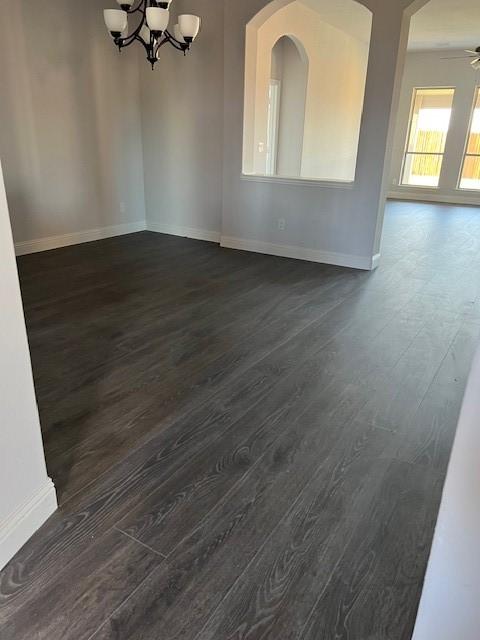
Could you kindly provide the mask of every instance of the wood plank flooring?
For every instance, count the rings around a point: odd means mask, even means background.
[[[381,268],[372,273],[226,250],[211,244],[146,232],[23,257],[19,267],[48,467],[59,494],[60,508],[0,574],[0,638],[9,640],[407,640],[411,636],[456,424],[472,357],[480,336],[480,209],[389,202],[387,210]]]

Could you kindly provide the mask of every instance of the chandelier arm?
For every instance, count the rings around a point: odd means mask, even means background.
[[[163,45],[167,42],[173,46],[176,49],[183,52],[187,51],[189,47],[188,47],[187,43],[182,43],[175,38],[175,37],[171,35],[169,31],[168,30],[164,32],[164,39],[161,44]]]
[[[150,50],[149,46],[140,36],[136,36],[134,40],[135,40],[141,43],[145,50],[148,57],[150,54]]]
[[[157,47],[156,45],[154,52],[156,56],[161,47],[168,43],[180,50],[180,48],[173,44],[169,38],[165,36],[164,38],[157,43]]]
[[[160,49],[160,48],[168,42],[168,39],[165,37],[163,37],[163,39],[157,41],[157,43],[154,48],[154,55],[156,58],[158,53]]]
[[[175,38],[167,29],[165,32],[165,34],[171,42],[173,42],[179,45],[185,44],[187,43],[183,43]]]
[[[140,0],[140,3],[137,8],[127,13],[132,13],[141,12],[142,17],[136,29],[129,35],[125,38],[121,38],[115,43],[121,48],[126,47],[133,43],[139,34],[142,28],[146,22],[146,10],[147,0]]]
[[[126,11],[128,14],[133,14],[140,11],[144,14],[145,14],[145,7],[147,0],[139,0],[139,2],[137,6],[130,9]]]

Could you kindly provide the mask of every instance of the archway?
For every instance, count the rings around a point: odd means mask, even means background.
[[[301,176],[307,87],[308,79],[308,57],[302,44],[295,37],[283,36],[277,40],[272,50],[268,100],[266,165],[266,174],[293,177]]]
[[[356,161],[365,86],[371,28],[371,11],[353,0],[293,0],[288,3],[273,1],[249,21],[246,31],[246,57],[243,168],[244,174],[273,175],[321,180],[354,181]],[[288,83],[282,90],[280,80],[272,76],[277,60],[287,59],[286,64]],[[289,120],[288,153],[282,143],[282,121],[285,131]],[[278,120],[277,139],[275,135],[275,116]],[[278,149],[272,149],[272,143],[277,142]]]

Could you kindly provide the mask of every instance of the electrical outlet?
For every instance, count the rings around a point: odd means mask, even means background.
[[[281,231],[285,231],[286,227],[286,220],[283,218],[279,218],[278,221],[278,229]]]

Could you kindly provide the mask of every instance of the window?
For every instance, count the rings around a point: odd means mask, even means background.
[[[459,185],[460,189],[480,190],[480,88],[477,88],[469,132]]]
[[[438,187],[451,115],[454,92],[453,88],[423,88],[414,90],[413,101],[402,175],[402,184],[407,185],[429,187]]]

